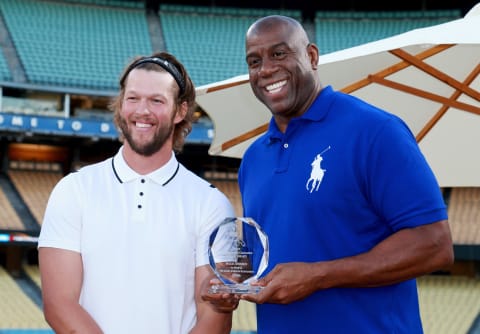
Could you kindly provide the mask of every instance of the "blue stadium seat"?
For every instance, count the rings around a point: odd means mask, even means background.
[[[367,12],[317,12],[315,18],[315,28],[316,42],[323,54],[332,52],[388,37],[414,29],[438,24],[453,20],[460,17],[460,11],[452,10],[437,10],[433,11],[401,11]]]
[[[116,89],[120,72],[127,62],[135,55],[153,53],[144,10],[137,8],[102,7],[85,4],[61,3],[30,0],[1,0],[0,6],[5,22],[26,72],[27,78],[32,83],[81,87],[93,89]]]
[[[0,80],[8,81],[13,79],[9,69],[5,58],[2,51],[1,53],[0,51]]]
[[[191,75],[195,85],[201,85],[226,79],[230,77],[246,73],[247,69],[244,57],[244,42],[245,32],[252,23],[261,16],[275,14],[289,15],[300,19],[301,15],[300,11],[286,10],[251,9],[193,6],[169,5],[165,4],[160,6],[159,14],[167,50],[173,53],[185,64]]]

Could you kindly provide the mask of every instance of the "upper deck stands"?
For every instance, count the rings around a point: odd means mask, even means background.
[[[150,54],[152,50],[146,17],[143,9],[135,8],[96,6],[86,4],[25,0],[1,0],[0,10],[13,41],[30,83],[58,86],[71,86],[94,89],[118,89],[118,77],[122,69],[133,56],[143,54]]]
[[[461,14],[459,10],[432,10],[430,11],[395,11],[389,12],[385,11],[379,12],[317,12],[315,18],[315,27],[316,43],[319,47],[322,54],[328,53],[370,42],[388,37],[415,29],[434,25],[460,18]]]
[[[164,4],[160,6],[159,15],[167,50],[178,56],[188,69],[196,86],[226,79],[230,77],[246,73],[247,69],[244,57],[244,40],[246,29],[257,19],[265,15],[279,14],[288,15],[300,19],[300,11],[290,10],[272,10],[213,7],[171,5]]]

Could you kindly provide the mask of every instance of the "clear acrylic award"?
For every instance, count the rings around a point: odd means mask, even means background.
[[[252,281],[257,280],[267,267],[269,251],[268,238],[259,225],[252,218],[238,217],[229,217],[224,220],[212,233],[209,240],[209,259],[210,265],[217,276],[223,284],[214,285],[210,287],[209,293],[230,293],[237,294],[258,293],[263,287],[249,285]]]

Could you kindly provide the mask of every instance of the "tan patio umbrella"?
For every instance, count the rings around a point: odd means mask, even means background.
[[[336,89],[359,97],[401,117],[410,127],[442,187],[455,186],[480,186],[480,4],[472,9],[464,18],[438,25],[414,30],[388,38],[320,56],[318,72],[324,85],[331,85]],[[241,158],[245,149],[255,138],[266,130],[270,114],[266,107],[256,100],[248,84],[248,76],[244,75],[222,82],[199,87],[197,101],[213,120],[215,135],[210,150],[210,154]]]

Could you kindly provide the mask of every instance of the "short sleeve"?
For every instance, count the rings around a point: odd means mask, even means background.
[[[203,203],[204,207],[204,221],[200,223],[199,238],[197,239],[196,266],[204,265],[209,263],[208,254],[208,245],[210,236],[214,229],[227,217],[235,217],[235,213],[232,205],[225,195],[217,189],[211,189],[211,194],[207,197]]]
[[[383,217],[395,231],[406,227],[412,227],[437,221],[447,219],[446,208],[439,186],[433,173],[410,130],[402,121],[396,118],[391,118],[379,132],[373,143],[368,155],[370,169],[368,175],[368,192],[377,213]]]
[[[82,212],[82,204],[80,200],[81,196],[79,192],[80,190],[76,182],[78,176],[74,173],[68,175],[59,181],[50,195],[47,205],[38,242],[38,247],[49,247],[65,249],[73,251],[80,252]]]

